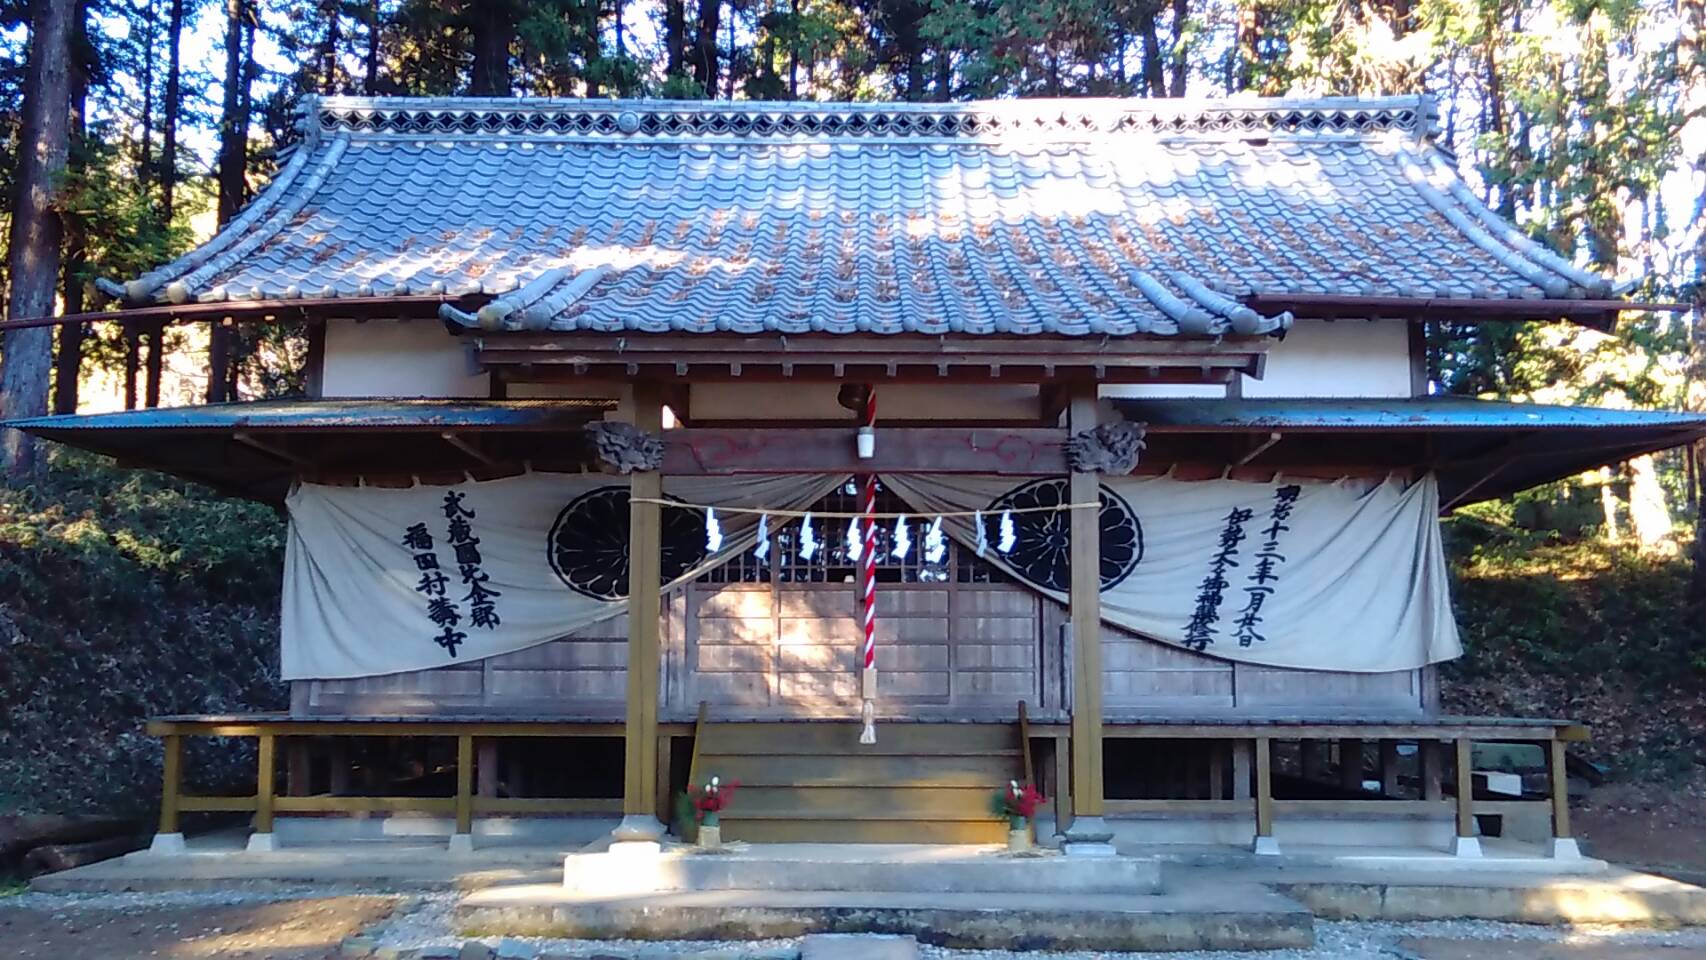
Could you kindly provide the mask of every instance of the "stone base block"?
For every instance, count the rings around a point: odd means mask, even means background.
[[[1551,838],[1548,844],[1548,856],[1553,859],[1560,860],[1582,860],[1584,857],[1577,841],[1573,838]]]
[[[254,833],[249,836],[246,847],[246,853],[274,853],[278,848],[275,834],[268,832],[266,833]]]
[[[448,841],[447,850],[451,855],[471,855],[474,851],[473,836],[469,834],[452,834]]]
[[[1281,856],[1281,849],[1277,839],[1272,836],[1256,836],[1253,841],[1252,850],[1254,854],[1262,856]]]
[[[1466,858],[1482,858],[1483,852],[1479,837],[1455,837],[1451,851],[1454,856]]]
[[[801,945],[800,960],[918,960],[920,953],[917,939],[913,936],[869,934],[814,934],[804,938]]]
[[[158,833],[154,835],[147,852],[154,855],[171,856],[187,856],[187,848],[185,838],[182,833]]]

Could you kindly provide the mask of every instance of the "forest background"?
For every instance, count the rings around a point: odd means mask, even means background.
[[[1432,94],[1440,104],[1439,142],[1492,207],[1576,262],[1616,276],[1635,300],[1692,303],[1692,312],[1629,314],[1609,335],[1569,324],[1429,323],[1427,370],[1435,394],[1660,409],[1706,408],[1706,0],[326,0],[0,0],[0,232],[7,244],[0,282],[10,318],[101,310],[93,279],[133,277],[203,240],[265,183],[294,134],[292,105],[301,94],[630,96],[764,100],[957,100],[1002,97]],[[10,435],[0,453],[10,479],[0,493],[0,809],[134,808],[147,802],[159,754],[136,721],[151,713],[268,708],[283,702],[276,676],[276,608],[283,526],[271,511],[156,476],[119,471],[97,458],[39,448]],[[1446,672],[1447,703],[1461,710],[1579,716],[1597,726],[1589,754],[1630,782],[1701,784],[1706,757],[1706,538],[1700,537],[1703,450],[1682,449],[1463,510],[1448,522],[1459,608],[1471,652]],[[136,330],[116,320],[8,333],[0,350],[0,417],[293,395],[302,389],[305,332],[287,325]],[[241,757],[207,757],[209,776],[238,775]]]

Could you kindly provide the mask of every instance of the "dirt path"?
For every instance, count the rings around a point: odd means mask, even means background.
[[[1400,949],[1421,960],[1706,960],[1706,949],[1648,944],[1496,942],[1443,939],[1405,939],[1398,942]]]
[[[0,900],[0,951],[10,960],[128,960],[144,958],[181,958],[185,960],[319,960],[336,955],[342,940],[389,916],[398,902],[393,898],[361,896],[206,905],[168,905],[137,895],[117,895],[132,898],[101,906],[45,910]]]

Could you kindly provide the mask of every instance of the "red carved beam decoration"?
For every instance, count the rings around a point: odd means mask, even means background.
[[[874,459],[862,460],[856,456],[855,432],[851,427],[794,429],[683,428],[664,432],[665,454],[662,472],[667,476],[701,476],[767,473],[920,472],[1037,476],[1062,475],[1068,471],[1063,445],[1067,437],[1066,430],[1046,428],[879,428]]]

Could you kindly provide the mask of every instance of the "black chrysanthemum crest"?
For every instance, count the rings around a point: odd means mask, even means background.
[[[629,593],[629,545],[630,495],[627,486],[604,486],[579,496],[560,512],[550,531],[547,542],[547,554],[553,570],[572,590],[595,599],[610,601],[625,599]],[[662,509],[661,583],[670,583],[704,561],[706,554],[706,524],[703,512],[685,507],[666,507]]]
[[[1069,503],[1069,482],[1064,479],[1044,479],[1026,483],[995,499],[984,512],[983,521],[988,542],[999,543],[1001,515],[1005,511],[1037,511],[1012,513],[1017,542],[1004,560],[1022,579],[1045,589],[1066,593],[1070,586],[1070,511],[1051,509]],[[1099,487],[1100,513],[1101,590],[1106,591],[1124,580],[1141,560],[1144,548],[1141,525],[1128,502],[1104,485]]]

